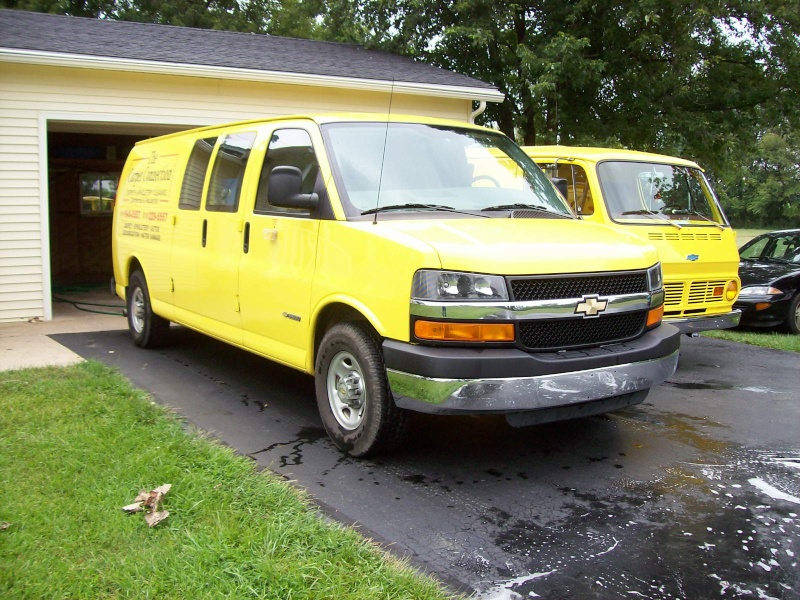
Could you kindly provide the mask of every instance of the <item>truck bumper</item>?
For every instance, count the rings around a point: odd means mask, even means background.
[[[689,317],[672,319],[666,318],[664,322],[672,325],[678,328],[681,333],[686,334],[703,331],[724,329],[736,327],[739,323],[742,316],[742,310],[736,309],[728,313],[707,316]]]
[[[664,324],[631,342],[581,350],[546,353],[528,353],[515,349],[471,349],[421,346],[387,340],[383,346],[389,384],[395,401],[399,407],[426,413],[447,414],[492,413],[513,413],[567,408],[591,402],[615,398],[611,410],[642,401],[649,390],[672,375],[677,365],[680,336],[678,328]],[[571,417],[565,416],[541,419],[537,422]],[[582,414],[592,414],[600,411],[587,411]]]

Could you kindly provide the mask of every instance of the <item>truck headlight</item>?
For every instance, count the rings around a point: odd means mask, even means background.
[[[663,278],[662,274],[661,263],[660,262],[647,270],[647,275],[648,287],[650,291],[654,291],[663,288]]]
[[[450,271],[430,270],[420,270],[415,273],[412,286],[412,298],[417,300],[440,301],[462,301],[466,300],[479,301],[508,300],[508,294],[504,278],[500,276]]]

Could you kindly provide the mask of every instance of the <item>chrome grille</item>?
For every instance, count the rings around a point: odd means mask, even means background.
[[[548,351],[604,344],[632,339],[640,335],[646,324],[647,312],[633,312],[599,316],[601,317],[590,319],[565,319],[541,321],[529,321],[518,323],[519,341],[528,351]]]
[[[509,278],[514,301],[527,301],[580,298],[586,295],[594,295],[607,296],[643,293],[647,292],[646,274],[642,271],[633,273],[592,275],[588,276],[565,276],[545,277]]]

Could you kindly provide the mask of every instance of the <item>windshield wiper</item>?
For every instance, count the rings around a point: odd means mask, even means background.
[[[513,204],[508,204],[485,207],[480,212],[515,210],[530,210],[544,212],[564,217],[565,218],[571,218],[570,216],[547,208],[539,205],[526,204],[522,203],[511,203]]]
[[[664,221],[669,224],[679,229],[682,229],[682,226],[674,222],[663,215],[657,211],[652,211],[644,209],[637,210],[627,211],[620,213],[620,216],[643,215],[654,216],[658,219]]]
[[[714,224],[721,229],[725,229],[725,227],[712,219],[706,216],[695,210],[689,209],[679,214],[684,214],[698,216],[707,221]]]
[[[361,215],[366,215],[389,211],[414,210],[446,211],[460,213],[464,212],[449,206],[443,205],[426,204],[418,203],[407,203],[405,204],[401,204],[381,206],[361,212]]]

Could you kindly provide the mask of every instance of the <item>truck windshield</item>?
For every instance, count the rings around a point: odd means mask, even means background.
[[[616,221],[669,220],[694,225],[727,225],[726,220],[710,186],[701,171],[695,168],[667,164],[617,161],[606,161],[598,164],[598,177],[610,217]]]
[[[499,210],[531,209],[533,214],[555,213],[567,217],[572,217],[571,211],[545,175],[516,145],[503,135],[484,131],[409,123],[368,122],[364,123],[338,123],[323,125],[323,132],[346,213],[349,218],[385,211],[418,211],[424,214],[431,214],[436,211],[468,211],[486,217]]]

